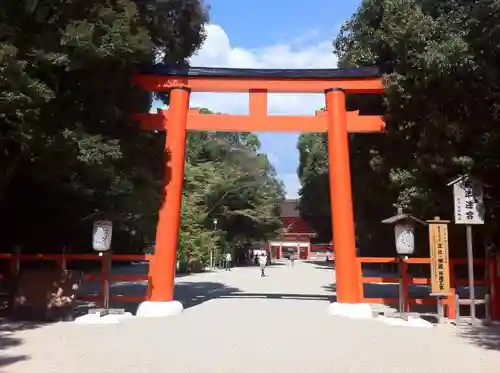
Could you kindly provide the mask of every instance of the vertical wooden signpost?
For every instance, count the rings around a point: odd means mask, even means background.
[[[480,225],[484,224],[484,216],[483,189],[482,184],[472,179],[468,175],[464,175],[449,183],[448,186],[453,186],[454,206],[454,212],[455,224],[461,224],[466,225],[467,255],[470,309],[471,322],[474,326],[476,317],[476,310],[474,276],[474,261],[473,248],[472,225]]]
[[[444,318],[444,310],[443,299],[450,295],[450,281],[449,258],[448,231],[448,225],[449,221],[443,220],[436,216],[433,220],[426,221],[429,223],[429,238],[430,248],[431,270],[431,280],[432,290],[431,294],[437,298],[438,306],[438,318],[440,323],[442,323]]]

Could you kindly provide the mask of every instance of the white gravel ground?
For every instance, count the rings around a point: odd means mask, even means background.
[[[334,295],[328,290],[333,278],[333,271],[313,264],[298,262],[295,267],[277,266],[268,269],[268,277],[260,278],[258,268],[238,268],[228,272],[211,273],[179,278],[177,295],[189,308],[181,315],[165,319],[133,319],[117,325],[82,326],[71,323],[62,323],[0,335],[0,371],[12,373],[47,373],[51,372],[90,373],[223,373],[270,373],[274,372],[301,373],[331,372],[346,373],[427,373],[500,373],[500,335],[485,329],[479,332],[463,331],[460,336],[451,326],[427,329],[392,327],[373,320],[360,321],[332,317],[327,314],[328,297]]]

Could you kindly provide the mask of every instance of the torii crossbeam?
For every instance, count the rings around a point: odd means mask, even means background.
[[[362,298],[362,285],[356,255],[349,155],[348,133],[383,132],[384,122],[380,116],[363,116],[357,111],[346,112],[346,94],[383,94],[382,76],[377,68],[331,69],[302,69],[288,70],[266,69],[188,68],[169,68],[165,66],[155,66],[134,76],[134,83],[146,91],[167,91],[170,95],[170,106],[168,110],[160,110],[157,114],[143,113],[135,115],[143,130],[168,130],[164,151],[170,155],[165,158],[165,200],[160,208],[155,251],[150,272],[151,301],[140,304],[138,316],[163,316],[181,311],[183,306],[173,300],[173,295],[176,264],[176,254],[179,234],[186,135],[187,130],[204,131],[229,131],[242,132],[259,131],[328,132],[330,194],[334,250],[336,265],[337,303],[359,303]],[[325,93],[326,111],[319,111],[313,116],[270,116],[267,112],[268,93]],[[189,108],[190,92],[249,92],[249,115],[203,114],[198,110]]]
[[[270,131],[275,132],[327,132],[328,126],[328,119],[325,111],[317,111],[315,116],[301,116],[267,115],[266,101],[259,106],[255,103],[254,110],[250,110],[250,115],[204,114],[198,109],[192,109],[188,110],[187,130],[202,131],[247,132],[251,131],[260,132]],[[347,129],[349,133],[362,133],[379,132],[384,130],[385,124],[380,116],[368,116],[360,115],[358,111],[348,111],[347,116]],[[150,113],[137,114],[136,118],[141,124],[141,129],[161,131],[168,129],[169,125],[169,110],[158,110],[156,114]],[[255,92],[250,92],[250,102],[255,99]],[[259,115],[259,109],[264,109],[263,113]]]

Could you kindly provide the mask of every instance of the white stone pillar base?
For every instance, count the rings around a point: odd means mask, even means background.
[[[153,301],[146,301],[141,303],[138,307],[136,315],[138,317],[147,318],[151,318],[166,317],[181,314],[183,311],[183,304],[178,301],[159,302]]]
[[[88,314],[77,317],[74,321],[74,323],[82,325],[88,325],[111,324],[117,324],[127,319],[133,318],[133,314],[126,312],[122,314],[108,314],[104,316],[100,316],[99,314]]]
[[[332,302],[328,307],[328,314],[335,316],[340,316],[349,318],[354,319],[373,319],[373,314],[372,309],[370,305],[366,303],[346,303]]]

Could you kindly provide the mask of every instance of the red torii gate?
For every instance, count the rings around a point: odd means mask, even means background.
[[[362,284],[356,258],[349,155],[348,132],[365,133],[383,131],[385,126],[381,116],[363,116],[357,111],[346,112],[346,94],[380,94],[384,92],[381,74],[377,68],[327,69],[296,69],[292,70],[258,69],[198,68],[194,67],[170,68],[163,66],[154,66],[149,70],[136,75],[133,82],[145,91],[167,91],[170,95],[170,105],[167,111],[161,110],[156,114],[136,114],[143,130],[168,130],[165,146],[165,199],[159,211],[155,250],[150,272],[151,301],[142,303],[138,311],[138,316],[163,316],[182,311],[182,305],[173,299],[183,182],[186,135],[187,130],[238,131],[242,132],[261,131],[328,132],[330,195],[336,265],[337,302],[349,304],[362,302]],[[190,92],[249,92],[249,115],[205,114],[189,109]],[[269,116],[267,112],[268,93],[325,93],[326,111],[316,112],[316,116]]]

